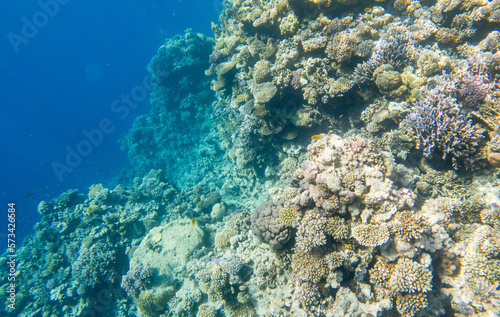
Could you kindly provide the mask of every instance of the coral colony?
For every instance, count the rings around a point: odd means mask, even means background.
[[[7,310],[10,316],[188,316],[207,317],[240,316],[500,316],[500,277],[500,138],[499,134],[500,102],[500,1],[437,1],[399,0],[388,2],[338,0],[236,0],[226,2],[218,24],[212,24],[214,39],[189,31],[166,40],[150,63],[152,92],[150,113],[138,117],[121,142],[131,163],[114,186],[93,185],[87,195],[70,189],[51,201],[42,201],[37,208],[43,219],[35,226],[36,233],[19,248],[19,281],[15,310]]]

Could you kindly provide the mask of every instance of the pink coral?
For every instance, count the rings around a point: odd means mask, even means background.
[[[366,141],[363,139],[359,139],[354,141],[351,143],[351,148],[354,153],[359,153],[366,145]]]

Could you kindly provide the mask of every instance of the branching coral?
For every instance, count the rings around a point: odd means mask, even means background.
[[[315,212],[308,212],[301,221],[298,227],[296,239],[296,247],[300,249],[303,252],[310,252],[313,248],[324,245],[326,242],[326,235],[325,233],[327,221],[326,217],[323,216]]]
[[[369,247],[373,247],[380,246],[389,241],[390,235],[388,228],[385,224],[380,225],[368,224],[361,224],[356,226],[352,227],[352,235],[360,245]]]
[[[392,274],[389,283],[394,289],[395,291],[403,293],[429,292],[432,288],[432,273],[422,265],[408,258],[400,258],[395,266]]]
[[[418,239],[422,237],[422,233],[425,231],[426,227],[425,221],[419,216],[410,211],[403,211],[397,215],[395,221],[391,223],[391,232],[407,241],[411,241],[413,239]]]
[[[344,219],[336,216],[332,216],[334,217],[329,217],[326,224],[325,232],[329,235],[335,240],[344,240],[348,238],[349,236],[349,226],[348,226],[344,223]]]
[[[116,252],[108,246],[111,245],[107,242],[97,242],[89,248],[84,246],[81,247],[78,259],[72,263],[72,274],[80,283],[78,290],[79,294],[83,294],[97,286],[104,283],[113,283],[116,278],[115,274],[116,256]]]
[[[130,296],[137,296],[141,291],[145,289],[147,283],[149,283],[152,276],[152,269],[147,265],[143,265],[139,263],[129,270],[126,275],[122,276],[121,286],[127,293]]]
[[[465,167],[469,169],[477,168],[479,159],[477,155],[484,140],[483,130],[475,125],[463,115],[456,112],[459,107],[454,98],[447,96],[439,89],[433,89],[426,97],[418,101],[414,106],[415,110],[406,117],[400,125],[403,130],[407,130],[415,137],[417,144],[417,148],[422,150],[425,157],[433,157],[437,156],[443,159],[450,159],[454,168]]]
[[[301,282],[310,282],[315,284],[319,283],[321,279],[325,278],[328,272],[328,268],[327,263],[325,260],[324,253],[320,250],[305,253],[299,250],[294,253],[292,261],[293,280]]]

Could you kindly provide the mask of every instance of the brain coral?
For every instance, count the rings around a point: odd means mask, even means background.
[[[288,242],[291,236],[291,230],[282,223],[279,217],[280,210],[284,207],[280,205],[275,205],[271,202],[264,202],[256,208],[252,214],[251,218],[252,226],[252,232],[260,239],[264,242],[269,243],[273,249],[280,249]]]

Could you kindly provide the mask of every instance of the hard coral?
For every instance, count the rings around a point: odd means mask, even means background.
[[[310,282],[315,284],[319,283],[322,279],[326,277],[328,273],[328,267],[327,262],[323,253],[321,250],[317,250],[310,252],[303,252],[299,249],[297,249],[292,258],[292,268],[294,275],[294,280],[300,282]]]
[[[127,274],[122,277],[121,286],[127,293],[130,296],[137,296],[141,291],[145,289],[146,284],[150,283],[150,279],[152,276],[152,270],[150,266],[140,264],[137,264],[127,272]]]
[[[273,249],[280,249],[287,243],[291,236],[291,230],[284,225],[279,218],[279,214],[282,207],[281,205],[275,205],[271,202],[264,202],[255,209],[251,217],[252,225],[252,232],[260,239],[264,242],[269,243]]]
[[[426,97],[418,101],[414,106],[415,110],[409,114],[403,121],[400,126],[403,130],[407,130],[415,137],[417,144],[417,148],[421,149],[426,157],[433,157],[438,156],[445,160],[450,158],[453,168],[457,169],[462,166],[469,169],[473,169],[478,167],[477,161],[479,160],[477,154],[484,139],[483,130],[475,125],[463,115],[456,111],[460,108],[456,103],[455,99],[447,96],[438,88],[431,91]]]
[[[419,311],[424,308],[428,307],[427,295],[422,293],[418,293],[414,294],[398,294],[396,297],[396,307],[399,313],[404,317],[412,317]]]
[[[389,241],[390,235],[387,225],[383,224],[382,225],[366,224],[360,224],[352,228],[352,232],[353,236],[360,245],[369,247],[373,247],[380,246]]]
[[[389,284],[398,292],[403,293],[410,293],[427,292],[432,289],[432,273],[424,266],[408,258],[400,258],[397,263],[392,274]]]
[[[305,252],[309,252],[314,248],[325,244],[327,240],[326,241],[326,237],[325,230],[326,230],[327,218],[317,213],[313,212],[308,212],[301,221],[298,227],[296,241],[296,247]]]
[[[293,208],[290,207],[286,208],[281,208],[279,212],[279,217],[282,223],[286,225],[287,226],[292,226],[295,220],[299,217],[299,213]]]

